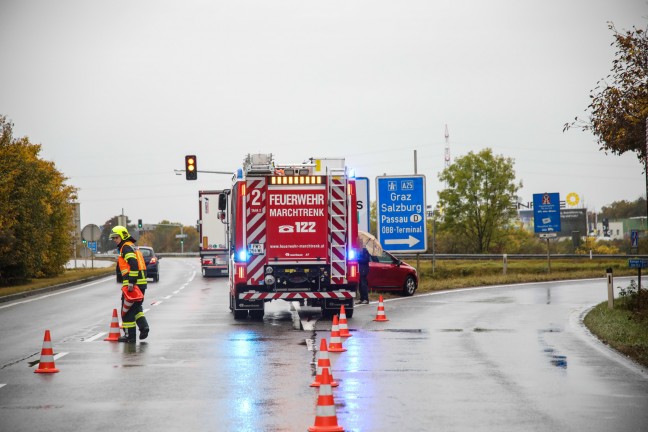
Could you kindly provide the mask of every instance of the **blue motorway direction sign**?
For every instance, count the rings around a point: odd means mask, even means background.
[[[427,240],[425,188],[425,175],[412,175],[410,176],[382,176],[376,178],[377,202],[377,232],[379,241],[384,250],[391,252],[425,252],[427,248]]]
[[[559,232],[561,231],[560,208],[560,202],[559,193],[543,193],[541,194],[533,194],[534,226],[535,233],[546,233]]]
[[[628,260],[629,268],[637,268],[639,269],[648,267],[648,260],[644,259],[630,259]]]

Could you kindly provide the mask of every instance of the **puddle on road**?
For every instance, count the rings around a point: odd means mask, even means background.
[[[516,331],[513,329],[490,329],[478,327],[477,327],[472,330],[475,332],[500,332],[511,333]]]
[[[373,329],[371,330],[367,330],[365,331],[374,332],[386,332],[405,333],[421,333],[424,331],[421,329]]]
[[[514,303],[515,299],[512,297],[501,296],[499,297],[491,297],[472,301],[472,303],[497,303],[501,304],[502,303]]]
[[[544,347],[542,350],[549,359],[549,363],[554,366],[563,369],[567,369],[567,356],[559,354],[545,339],[544,335],[547,333],[558,333],[562,332],[562,329],[554,327],[546,329],[540,329],[539,332],[538,339],[540,343]]]

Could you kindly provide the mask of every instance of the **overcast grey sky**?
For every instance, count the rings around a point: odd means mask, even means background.
[[[451,159],[489,147],[497,154],[513,159],[524,203],[540,192],[576,193],[591,211],[618,200],[634,200],[645,195],[646,184],[642,166],[633,153],[618,157],[601,153],[592,135],[574,130],[563,134],[563,124],[583,113],[589,102],[589,91],[609,72],[614,58],[613,38],[605,23],[612,21],[619,30],[647,27],[647,0],[417,0],[318,0],[176,1],[0,0],[0,112],[13,121],[15,137],[26,136],[43,146],[42,158],[53,161],[79,190],[82,224],[100,224],[123,211],[133,220],[155,223],[165,219],[193,226],[198,218],[197,190],[229,187],[230,175],[200,174],[198,181],[187,181],[173,172],[183,168],[185,154],[197,154],[199,170],[235,171],[247,153],[274,153],[278,162],[300,162],[310,157],[345,157],[358,176],[369,177],[373,189],[376,175],[412,175],[416,149],[419,173],[427,176],[428,205],[436,203],[440,183],[436,175],[444,168],[445,124],[449,127]]]

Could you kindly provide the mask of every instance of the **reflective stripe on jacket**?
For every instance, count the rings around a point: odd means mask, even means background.
[[[140,251],[135,247],[133,242],[126,241],[120,246],[120,255],[118,259],[118,263],[123,279],[123,285],[128,285],[133,279],[136,285],[146,285],[147,281],[146,276],[146,264]],[[137,268],[133,269],[130,264],[131,260],[135,260],[137,264]],[[127,245],[129,247],[124,250]]]

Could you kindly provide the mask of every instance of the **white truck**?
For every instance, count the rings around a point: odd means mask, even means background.
[[[199,251],[201,263],[202,277],[219,276],[228,276],[228,261],[229,249],[228,245],[229,239],[228,233],[229,225],[229,219],[228,212],[219,210],[219,198],[227,195],[229,191],[225,190],[207,190],[203,191],[199,191],[199,215],[198,226],[200,238]]]

